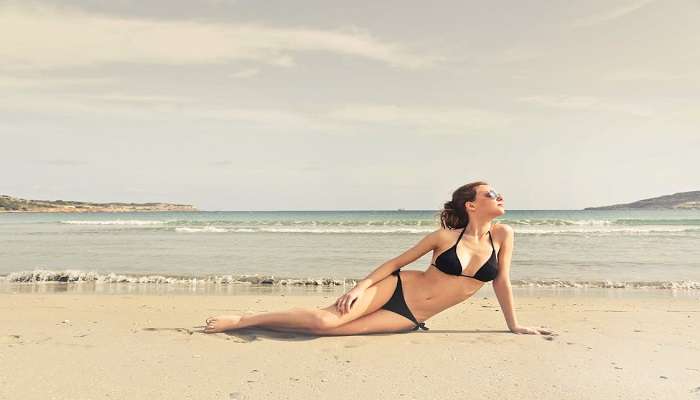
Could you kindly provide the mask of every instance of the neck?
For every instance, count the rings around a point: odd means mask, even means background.
[[[484,220],[480,220],[472,215],[464,233],[464,235],[477,240],[481,239],[490,229],[491,225],[491,219]]]

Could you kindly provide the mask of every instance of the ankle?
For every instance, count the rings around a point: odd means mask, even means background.
[[[250,320],[251,315],[240,315],[240,319],[238,323],[238,326],[241,327],[246,327],[250,325],[253,325]]]

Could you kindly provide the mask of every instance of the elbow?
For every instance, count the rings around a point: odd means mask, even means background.
[[[502,277],[500,276],[493,280],[492,284],[494,288],[511,288],[511,283],[509,277],[504,276]]]

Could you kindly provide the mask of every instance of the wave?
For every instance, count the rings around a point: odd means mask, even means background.
[[[138,274],[101,273],[93,271],[71,270],[56,271],[36,269],[38,270],[15,272],[0,278],[7,283],[26,284],[61,283],[129,284],[205,286],[210,285],[234,285],[238,284],[249,285],[310,286],[354,286],[358,280],[353,278],[305,278],[277,277],[270,275],[205,275],[196,277],[190,276]],[[524,280],[512,280],[512,286],[526,288],[595,288],[618,289],[655,289],[678,290],[700,290],[700,282],[687,280],[677,281],[626,281],[592,280],[528,279]]]
[[[560,219],[504,219],[497,222],[518,226],[518,225],[531,226],[588,226],[588,225],[592,226],[609,225],[614,224],[614,221],[608,220],[582,220]]]
[[[301,226],[322,227],[416,227],[428,229],[437,229],[440,222],[436,219],[421,219],[361,220],[253,220],[249,219],[241,220],[221,220],[199,219],[184,220],[180,219],[164,220],[63,220],[58,222],[62,224],[81,225],[106,225],[145,226],[158,225],[182,227],[202,227],[213,226],[225,228],[250,227],[297,227]],[[590,226],[594,227],[629,226],[700,226],[700,219],[615,219],[611,220],[593,219],[578,220],[574,219],[548,218],[529,218],[511,219],[498,219],[496,222],[517,226],[559,227],[581,227]]]
[[[204,232],[215,233],[220,233],[229,232],[232,230],[221,228],[220,228],[213,226],[206,226],[208,227],[199,228],[181,227],[175,228],[175,232],[196,233]]]
[[[48,283],[52,282],[65,283],[72,283],[89,282],[106,284],[117,283],[148,284],[183,284],[187,285],[208,284],[259,284],[264,285],[268,284],[291,285],[318,285],[327,286],[336,285],[355,284],[356,280],[343,280],[328,278],[311,279],[307,278],[277,278],[271,275],[213,275],[196,277],[189,276],[138,274],[99,273],[95,271],[67,270],[59,271],[38,269],[31,271],[23,271],[11,273],[1,278],[7,282],[16,283]]]
[[[700,232],[700,227],[692,228],[678,227],[654,226],[645,228],[631,228],[617,227],[589,229],[540,229],[514,228],[515,233],[520,234],[530,234],[537,235],[548,234],[553,235],[579,234],[589,235],[587,234],[606,235],[610,234],[637,235],[648,235],[674,233],[696,233]]]
[[[394,233],[417,234],[426,234],[438,229],[437,225],[424,224],[400,225],[380,225],[328,223],[321,224],[305,222],[271,224],[250,224],[250,220],[243,223],[205,223],[201,221],[184,224],[180,221],[144,220],[112,220],[108,221],[61,221],[61,223],[68,224],[96,226],[117,226],[129,228],[165,230],[180,233],[263,233],[316,234],[390,234]],[[511,224],[517,234],[534,235],[571,235],[582,234],[586,235],[597,234],[650,235],[672,233],[700,233],[700,226],[636,224],[618,225],[600,223],[590,220],[578,223],[544,224]]]
[[[62,224],[81,225],[123,225],[144,226],[159,225],[163,225],[168,223],[168,221],[152,220],[89,220],[69,220],[65,221],[58,221]]]
[[[201,228],[187,227],[174,228],[176,232],[187,233],[289,233],[312,234],[326,234],[330,233],[341,234],[387,234],[394,233],[427,234],[438,228],[432,227],[417,228],[411,227],[401,227],[365,229],[348,227],[344,228],[318,228],[308,227],[286,228],[265,228],[257,227],[235,228],[224,228],[212,226],[199,227]],[[516,234],[539,235],[601,234],[648,235],[672,233],[687,233],[700,232],[700,227],[696,228],[670,227],[630,228],[586,229],[555,229],[537,228],[531,229],[519,227],[514,228]]]
[[[235,228],[223,228],[212,226],[206,226],[201,228],[187,227],[181,227],[175,228],[175,232],[192,233],[307,233],[316,234],[339,233],[361,234],[392,233],[411,233],[415,234],[432,232],[435,228],[423,228],[399,227],[382,229],[378,228],[372,229],[350,228],[316,228],[310,227],[306,228],[261,228],[257,227]]]
[[[515,287],[540,287],[563,288],[599,288],[622,289],[663,289],[686,290],[700,290],[700,282],[687,280],[679,281],[616,281],[604,280],[600,281],[590,280],[577,281],[573,280],[559,280],[555,279],[537,280],[531,279],[529,280],[513,280],[511,284]]]
[[[620,225],[634,225],[632,226],[641,225],[681,225],[696,226],[700,225],[700,219],[616,219],[613,223]]]

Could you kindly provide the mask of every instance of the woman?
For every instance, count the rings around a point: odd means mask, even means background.
[[[440,213],[441,228],[427,235],[414,246],[399,256],[384,263],[340,297],[331,305],[321,309],[295,308],[285,311],[238,316],[221,316],[207,318],[204,332],[213,333],[254,326],[281,331],[301,332],[319,335],[348,335],[428,329],[423,321],[440,312],[471,297],[487,282],[491,280],[510,332],[518,334],[552,334],[549,330],[520,326],[515,316],[509,275],[514,239],[513,228],[504,224],[492,224],[493,219],[505,213],[503,198],[485,182],[477,181],[458,188]],[[404,267],[429,252],[433,251],[431,264],[426,271],[399,271]]]

